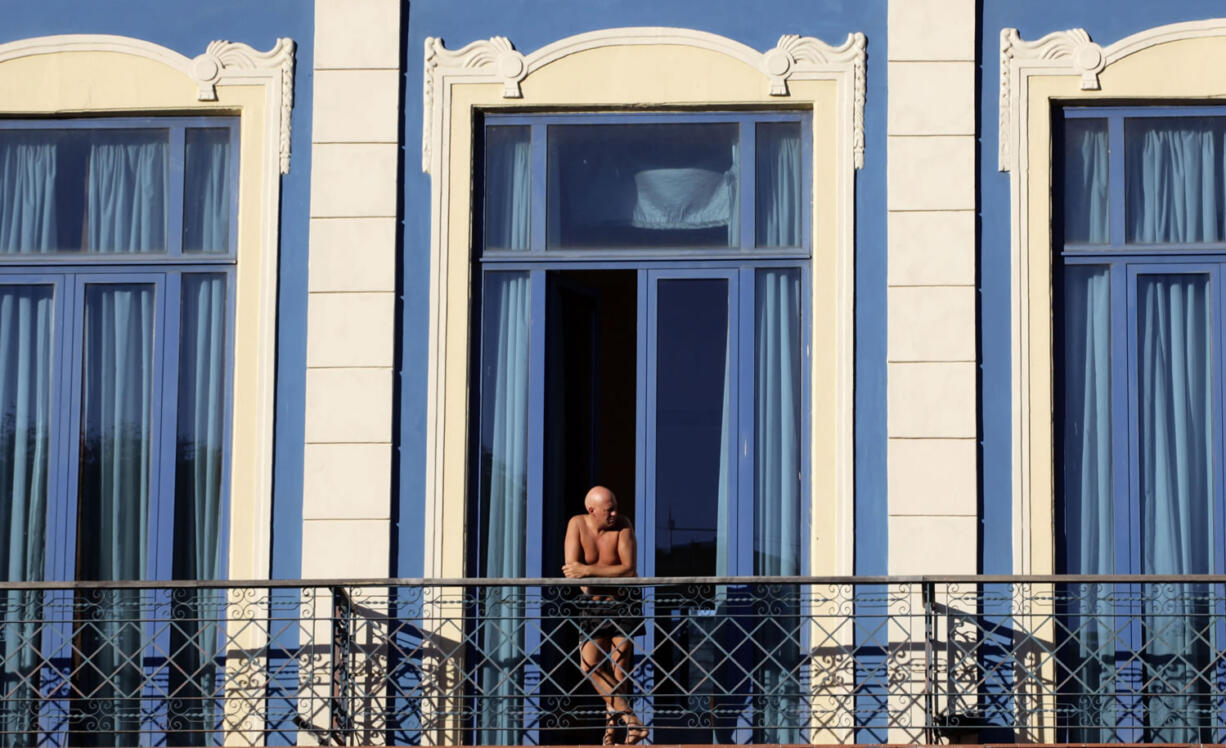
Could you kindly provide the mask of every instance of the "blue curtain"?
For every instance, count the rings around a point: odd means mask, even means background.
[[[1086,574],[1114,573],[1112,454],[1110,274],[1105,267],[1067,267],[1064,273],[1064,357],[1063,504],[1066,545],[1065,572]],[[1114,627],[1110,585],[1085,585],[1067,592],[1070,601],[1068,626],[1076,635],[1076,653],[1070,659],[1067,691],[1072,709],[1071,724],[1100,726],[1075,729],[1068,739],[1079,742],[1107,742],[1114,737],[1116,676]]]
[[[803,206],[801,200],[802,191],[801,130],[799,123],[762,123],[757,125],[756,148],[756,243],[758,247],[799,247],[802,243],[802,224]]]
[[[173,575],[176,579],[219,579],[222,573],[224,415],[225,411],[226,283],[221,274],[194,274],[183,276],[180,334]],[[202,745],[218,725],[220,716],[218,669],[213,657],[219,652],[219,626],[224,619],[225,597],[220,590],[176,590],[172,597],[172,610],[171,651],[176,653],[174,666],[170,671],[170,721],[176,730],[167,736],[168,745]]]
[[[1147,574],[1207,573],[1212,569],[1213,541],[1213,385],[1211,331],[1211,303],[1207,274],[1141,276],[1138,282],[1138,401],[1139,411],[1141,571]],[[1147,704],[1147,742],[1197,742],[1205,739],[1201,729],[1210,710],[1208,678],[1200,675],[1210,664],[1207,591],[1202,585],[1180,584],[1146,586],[1144,626],[1146,689],[1151,695]]]
[[[147,560],[154,374],[154,288],[146,284],[87,285],[85,291],[81,453],[79,465],[77,567],[78,579],[135,580],[146,577]],[[79,723],[74,728],[88,731],[95,745],[129,745],[138,743],[141,724],[140,691],[143,678],[140,654],[145,643],[141,622],[141,593],[128,590],[109,590],[79,595],[81,627],[78,638],[83,656],[92,666],[79,669],[73,686],[86,695],[74,705]]]
[[[1226,213],[1226,173],[1223,162],[1223,125],[1214,118],[1145,119],[1125,120],[1126,154],[1126,213],[1127,239],[1131,242],[1148,243],[1223,241]]]
[[[801,448],[802,400],[800,271],[795,269],[762,270],[756,271],[755,308],[756,351],[755,356],[755,477],[754,574],[791,577],[802,573]],[[808,743],[803,728],[807,720],[807,701],[798,675],[801,663],[801,625],[798,588],[788,585],[762,587],[764,621],[755,636],[757,645],[775,656],[759,665],[755,676],[761,691],[760,722],[767,727],[754,740],[769,743]]]
[[[530,128],[526,126],[487,127],[485,203],[486,216],[485,227],[485,247],[491,249],[525,250],[530,248],[532,185]]]
[[[58,239],[57,235],[55,183],[57,172],[57,151],[54,141],[47,134],[9,133],[0,132],[0,253],[46,252],[55,249]]]
[[[1107,122],[1103,119],[1066,119],[1065,123],[1064,174],[1064,236],[1066,243],[1106,243],[1109,239],[1109,167]]]
[[[87,187],[88,249],[94,252],[153,252],[166,250],[166,192],[167,146],[165,133],[101,131],[92,134],[89,156]]]
[[[484,577],[523,577],[526,571],[525,544],[526,533],[529,360],[531,281],[528,273],[486,273],[483,353],[481,363],[482,383],[482,423],[481,482],[485,519],[483,573]],[[521,589],[496,586],[485,591],[481,632],[480,684],[484,703],[477,705],[481,744],[522,744],[522,678],[523,642]]]
[[[5,581],[35,581],[43,578],[45,529],[53,383],[53,288],[48,285],[30,286],[0,286],[0,379],[0,544]],[[3,597],[4,623],[0,633],[0,746],[37,745],[38,686],[41,637],[39,627],[40,612],[39,593],[10,591]]]
[[[188,128],[185,133],[185,175],[184,188],[183,251],[188,252],[224,252],[229,249],[232,190],[231,186],[230,161],[231,144],[229,130],[222,128]]]

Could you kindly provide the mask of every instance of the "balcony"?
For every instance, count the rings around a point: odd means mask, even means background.
[[[1226,734],[1226,576],[839,577],[582,580],[595,598],[583,594],[578,580],[349,580],[272,582],[0,583],[0,745],[261,745],[268,744],[395,745],[600,743],[607,706],[580,667],[580,641],[599,623],[633,641],[633,661],[613,685],[651,732],[648,743],[1224,742]]]

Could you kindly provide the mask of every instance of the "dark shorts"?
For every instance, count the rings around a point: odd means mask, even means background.
[[[639,629],[642,616],[641,591],[637,588],[619,590],[611,595],[581,594],[574,602],[576,614],[574,620],[585,640],[605,638],[624,637],[628,638],[640,633]]]

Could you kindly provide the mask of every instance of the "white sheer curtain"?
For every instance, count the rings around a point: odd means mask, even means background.
[[[1106,119],[1066,119],[1064,125],[1064,225],[1065,241],[1069,243],[1106,243],[1109,238],[1109,174],[1108,131]]]
[[[755,426],[756,430],[755,501],[755,573],[762,575],[796,576],[801,573],[801,440],[801,393],[800,276],[796,269],[764,270],[756,272]]]
[[[90,147],[87,185],[88,249],[95,252],[151,252],[166,250],[166,191],[167,145],[163,134],[160,140],[143,133],[103,132],[94,134]]]
[[[1214,503],[1213,452],[1212,291],[1206,275],[1146,275],[1138,279],[1138,352],[1140,484],[1141,571],[1173,574],[1211,571],[1214,552],[1211,507]],[[1224,168],[1223,123],[1217,118],[1126,119],[1127,239],[1143,243],[1195,243],[1226,240],[1226,172]],[[1197,695],[1212,690],[1200,674],[1209,661],[1203,591],[1191,584],[1146,589],[1145,672],[1154,693],[1190,695],[1150,696],[1146,718],[1150,741],[1203,741],[1207,707]]]
[[[801,424],[803,415],[801,392],[800,272],[795,269],[759,269],[755,281],[755,415],[754,574],[791,577],[802,573],[801,448]],[[756,636],[763,649],[776,652],[774,659],[760,664],[756,677],[762,692],[762,724],[774,726],[763,731],[756,742],[781,743],[804,743],[805,697],[795,673],[800,661],[800,636],[799,597],[797,587],[784,585],[764,590],[776,615]]]
[[[731,170],[723,172],[694,167],[645,169],[635,173],[636,201],[631,218],[631,226],[659,230],[689,230],[727,226],[732,223],[736,205],[735,192],[735,172]]]
[[[482,570],[484,577],[523,577],[526,570],[525,542],[526,534],[529,359],[531,284],[529,273],[486,273],[485,315],[482,368],[482,391],[493,395],[482,399],[482,490],[485,495],[485,544]],[[486,590],[481,630],[480,684],[485,703],[478,705],[481,744],[520,744],[522,727],[512,698],[523,689],[522,678],[517,675],[524,654],[521,626],[522,607],[519,588],[497,587]]]
[[[1207,275],[1145,275],[1138,281],[1139,319],[1138,404],[1139,408],[1141,571],[1147,574],[1209,573],[1212,568],[1213,542],[1213,383],[1209,283]],[[1210,682],[1203,672],[1210,662],[1207,593],[1202,585],[1147,585],[1144,627],[1146,676],[1153,694],[1148,701],[1148,742],[1198,742],[1209,706]]]
[[[530,248],[532,184],[530,128],[526,126],[487,127],[485,186],[486,231],[485,247],[489,249],[525,250]]]
[[[1146,243],[1223,241],[1224,237],[1223,220],[1226,215],[1226,178],[1223,167],[1223,127],[1216,118],[1182,118],[1178,119],[1142,119],[1126,121],[1127,235],[1129,241]]]
[[[46,252],[56,249],[57,237],[55,181],[57,172],[57,151],[54,140],[50,135],[7,132],[0,132],[0,253]]]
[[[635,199],[630,224],[637,228],[660,230],[693,230],[727,226],[728,246],[738,246],[740,242],[740,215],[738,193],[739,145],[735,141],[730,145],[731,167],[723,171],[697,167],[645,168],[634,173]]]
[[[730,336],[725,336],[725,357],[723,375],[723,390],[717,486],[716,568],[714,573],[718,576],[729,576],[732,550],[735,546],[736,528],[733,522],[735,508],[732,504],[735,488],[731,483],[731,460],[737,457],[731,446],[736,436],[731,432],[732,410],[735,404],[731,387],[731,369],[733,362]]]
[[[740,169],[739,126],[725,123],[623,125],[561,125],[549,127],[549,246],[583,247],[740,246],[738,185]]]
[[[0,547],[5,581],[36,581],[44,578],[44,552],[53,369],[53,287],[41,286],[0,286],[0,392]],[[38,666],[40,659],[40,593],[13,591],[5,592],[0,677],[0,745],[21,746],[37,744]]]
[[[802,244],[802,224],[803,206],[801,200],[802,190],[801,129],[799,123],[761,123],[757,125],[756,148],[756,243],[758,247],[796,247]]]
[[[1114,502],[1112,476],[1111,328],[1110,275],[1106,267],[1066,267],[1064,274],[1064,370],[1063,497],[1066,550],[1067,573],[1114,574]],[[1070,629],[1077,632],[1078,656],[1073,701],[1076,717],[1071,720],[1074,724],[1101,726],[1081,728],[1069,737],[1070,741],[1105,742],[1114,738],[1116,663],[1112,619],[1111,585],[1087,585],[1071,591]]]

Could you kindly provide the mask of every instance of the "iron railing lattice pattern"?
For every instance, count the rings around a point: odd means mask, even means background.
[[[988,741],[1226,743],[1226,576],[958,577],[554,579],[0,583],[0,745],[75,745],[98,733],[114,734],[113,744],[167,745],[268,744],[594,744],[603,738],[609,698],[649,726],[651,743],[738,743],[936,742],[975,736]],[[584,658],[605,677],[603,697],[585,670]],[[593,646],[611,641],[625,646],[617,658]]]

